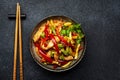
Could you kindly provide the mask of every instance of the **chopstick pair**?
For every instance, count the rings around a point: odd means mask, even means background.
[[[22,62],[22,32],[21,32],[21,11],[20,11],[20,4],[19,3],[17,3],[17,8],[16,8],[16,25],[15,25],[15,38],[14,38],[14,61],[13,61],[13,80],[16,80],[17,79],[16,74],[17,74],[17,68],[16,67],[17,67],[17,56],[18,54],[17,53],[18,53],[18,51],[19,51],[19,66],[20,66],[20,69],[19,70],[20,70],[20,80],[23,80],[23,62]],[[19,47],[19,50],[18,50]],[[18,41],[19,41],[19,42]],[[19,44],[18,44],[19,43]]]

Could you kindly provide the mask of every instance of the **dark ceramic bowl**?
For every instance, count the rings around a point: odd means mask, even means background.
[[[78,64],[81,60],[85,52],[86,46],[85,36],[83,39],[83,43],[82,44],[83,48],[84,49],[80,50],[79,55],[77,60],[73,60],[71,64],[70,63],[69,67],[64,68],[58,67],[55,69],[53,69],[53,67],[49,65],[46,65],[40,62],[40,58],[38,54],[36,53],[34,44],[33,43],[33,37],[34,35],[41,25],[42,24],[46,22],[47,20],[54,19],[58,19],[62,18],[64,20],[68,21],[72,21],[73,23],[77,23],[76,22],[69,18],[65,16],[52,16],[48,17],[44,19],[37,24],[38,25],[34,27],[36,28],[34,28],[30,37],[30,49],[32,56],[37,63],[43,68],[50,71],[56,72],[60,72],[68,70],[72,68]],[[82,29],[81,31],[84,33]]]

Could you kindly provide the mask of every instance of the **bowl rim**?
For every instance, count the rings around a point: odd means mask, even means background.
[[[29,43],[30,47],[29,45],[30,52],[35,62],[44,69],[49,71],[56,72],[63,72],[71,69],[77,65],[82,59],[85,53],[86,49],[86,43],[87,45],[86,41],[86,37],[85,32],[82,27],[81,29],[82,31],[85,36],[84,35],[84,40],[83,43],[84,41],[83,45],[84,43],[84,48],[78,60],[76,60],[74,64],[73,64],[69,67],[58,70],[54,69],[47,68],[46,66],[42,65],[43,64],[39,62],[35,57],[32,49],[32,43],[33,45],[32,41],[33,43],[32,37],[33,39],[33,35],[37,27],[38,29],[40,24],[48,19],[55,17],[63,17],[68,19],[76,23],[78,23],[78,22],[74,20],[67,16],[61,15],[50,15],[52,16],[48,16],[40,20],[36,26],[35,27],[34,26],[30,35],[30,45]]]

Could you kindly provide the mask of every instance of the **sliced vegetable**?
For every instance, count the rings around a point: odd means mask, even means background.
[[[48,27],[49,27],[47,23],[45,26],[44,33],[45,31],[45,36],[47,37],[49,33],[48,31]]]
[[[65,21],[64,26],[69,26],[73,23],[69,22],[66,22]]]
[[[55,26],[52,19],[51,18],[50,23],[51,27],[55,27]]]
[[[69,47],[66,47],[66,50],[62,48],[61,51],[65,56],[68,56],[69,55],[69,51],[70,51]]]
[[[69,62],[62,66],[60,67],[65,68],[69,67],[69,65],[70,65],[72,61],[69,61]]]
[[[80,46],[80,44],[78,44],[76,49],[76,53],[74,59],[77,59],[78,57],[78,53]]]
[[[51,29],[53,34],[56,34],[55,29],[53,26]]]
[[[59,55],[59,49],[56,41],[53,35],[51,34],[50,33],[50,38],[51,38],[54,44],[56,50]]]
[[[69,35],[69,39],[72,40],[72,35],[70,31]]]

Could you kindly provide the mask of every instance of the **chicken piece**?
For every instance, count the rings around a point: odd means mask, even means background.
[[[73,56],[68,56],[63,58],[68,61],[70,60],[73,60]]]
[[[47,46],[44,46],[42,43],[40,44],[42,49],[47,50],[54,46],[54,44],[52,40],[50,40]]]
[[[47,50],[53,47],[54,45],[54,44],[52,40],[50,40],[47,45],[48,46],[44,46],[41,42],[41,45],[42,49]],[[57,43],[58,42],[61,40],[56,36],[54,36]]]
[[[38,30],[33,37],[33,41],[36,42],[40,37],[40,36],[43,32],[45,28],[44,26],[46,25],[45,24],[41,25],[41,26]]]
[[[34,49],[37,54],[40,53],[38,51],[38,47],[35,47]]]

